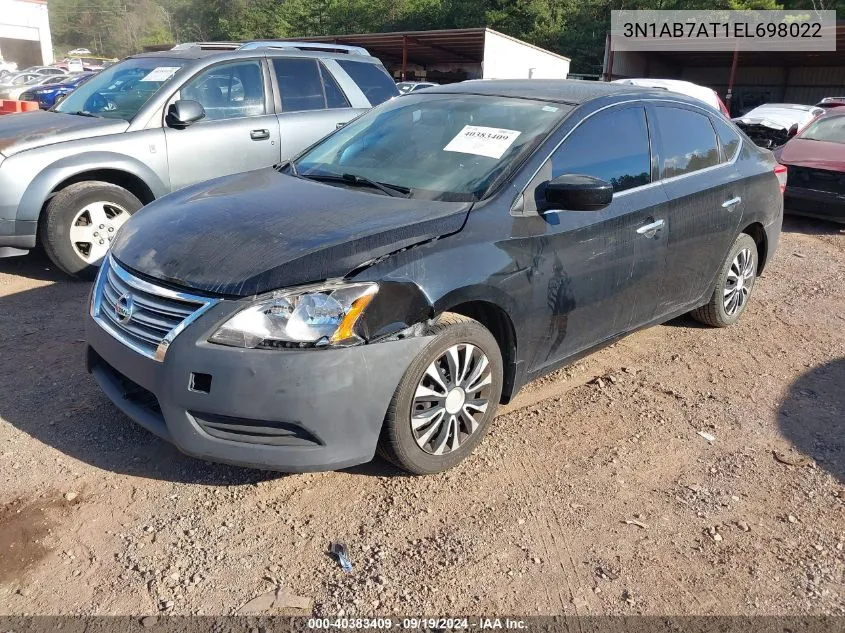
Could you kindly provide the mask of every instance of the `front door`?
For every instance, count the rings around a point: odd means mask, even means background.
[[[272,166],[280,161],[279,132],[261,59],[251,59],[217,65],[206,69],[186,83],[175,98],[198,101],[205,109],[206,117],[184,129],[165,128],[171,186],[173,190],[216,177]]]
[[[524,251],[517,258],[529,263],[531,280],[524,301],[531,306],[526,340],[530,341],[528,372],[533,372],[561,361],[653,319],[666,250],[665,220],[668,201],[662,187],[652,181],[652,163],[646,114],[643,106],[623,106],[594,114],[581,123],[554,153],[526,191],[526,199],[531,199],[544,182],[564,174],[584,174],[600,178],[614,184],[614,198],[609,206],[599,211],[574,211],[563,209],[547,212],[542,217],[514,220],[514,227],[520,234],[513,237],[509,249]]]

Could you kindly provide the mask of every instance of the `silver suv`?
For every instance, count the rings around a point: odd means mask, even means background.
[[[41,243],[52,261],[67,273],[91,278],[118,230],[133,212],[162,195],[209,179],[280,164],[371,107],[398,95],[398,90],[379,60],[357,47],[279,42],[253,42],[245,44],[188,44],[169,51],[136,55],[108,68],[80,86],[52,110],[0,117],[0,256],[19,255]]]

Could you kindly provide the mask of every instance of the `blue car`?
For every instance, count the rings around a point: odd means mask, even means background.
[[[65,79],[61,82],[34,86],[20,95],[19,99],[23,101],[35,101],[39,103],[39,108],[43,110],[47,110],[53,107],[59,99],[65,97],[97,72],[84,72]]]

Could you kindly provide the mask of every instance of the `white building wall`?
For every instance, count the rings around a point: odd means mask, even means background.
[[[36,42],[40,45],[42,64],[51,64],[54,60],[48,13],[47,0],[0,0],[0,40],[20,40]],[[13,61],[11,50],[7,53],[0,46],[0,52]]]
[[[527,78],[548,79],[566,79],[569,72],[570,60],[564,57],[492,30],[488,29],[485,38],[483,72],[483,79],[523,79]]]

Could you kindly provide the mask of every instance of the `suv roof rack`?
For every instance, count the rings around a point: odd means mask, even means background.
[[[175,45],[171,50],[187,50],[191,49],[210,50],[238,50],[242,45],[242,43],[236,42],[186,42]]]
[[[317,51],[332,52],[366,56],[370,56],[369,51],[363,47],[341,44],[275,40],[259,40],[247,42],[239,46],[239,50],[251,50],[263,48],[280,49],[291,49],[309,51]]]

